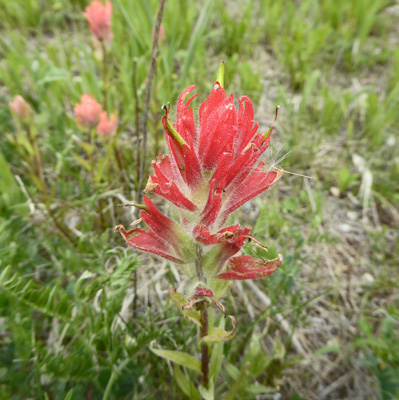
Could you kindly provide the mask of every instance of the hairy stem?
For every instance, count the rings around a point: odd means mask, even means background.
[[[204,279],[202,265],[202,255],[203,257],[202,246],[199,244],[197,244],[196,255],[195,262],[195,266],[198,280],[203,283]]]
[[[209,359],[210,361],[209,353],[209,349],[207,344],[203,343],[201,345],[201,361],[202,379],[202,383],[207,389],[209,386]],[[208,335],[208,310],[204,307],[200,312],[200,323],[201,321],[200,338],[202,338]]]
[[[94,160],[93,156],[95,143],[94,140],[95,130],[96,129],[92,128],[88,131],[88,143],[93,146],[93,150],[88,152],[87,154],[88,156],[88,160],[90,168],[89,173],[90,179],[90,183],[93,188],[96,186],[95,180],[94,169]]]

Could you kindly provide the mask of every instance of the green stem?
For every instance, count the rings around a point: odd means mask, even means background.
[[[112,370],[112,373],[109,380],[105,391],[103,396],[103,400],[108,400],[112,387],[118,375],[118,373],[114,370]]]
[[[201,361],[202,379],[202,383],[207,389],[209,386],[209,362],[210,358],[209,353],[209,346],[205,343],[201,343]],[[200,339],[208,335],[208,329],[209,325],[208,316],[208,310],[205,308],[200,311],[200,320],[201,324],[200,333]]]
[[[89,173],[90,175],[90,179],[91,185],[95,187],[96,185],[94,174],[94,160],[93,156],[95,143],[94,142],[95,129],[93,128],[89,130],[89,136],[88,140],[90,145],[93,147],[91,151],[88,152],[88,158],[90,169]]]
[[[196,255],[195,261],[195,265],[198,281],[202,282],[205,281],[206,283],[206,280],[203,275],[202,264],[202,259],[203,255],[202,246],[199,244],[197,244]]]
[[[34,170],[38,180],[39,180],[41,186],[40,191],[47,193],[47,189],[46,182],[44,178],[43,168],[42,165],[42,161],[39,149],[36,138],[32,133],[31,129],[29,125],[25,125],[25,129],[28,137],[28,139],[32,147],[33,153],[32,157]]]
[[[39,356],[38,355],[36,344],[35,336],[34,332],[34,328],[32,326],[32,334],[31,332],[32,337],[32,341],[34,357],[33,359],[34,363],[35,375],[37,383],[37,387],[38,397],[40,399],[44,399],[41,383],[40,376],[40,369],[38,363]]]
[[[129,359],[128,359],[123,362],[120,365],[116,370],[112,368],[112,372],[110,378],[108,382],[103,396],[103,400],[108,400],[109,397],[112,389],[112,387],[115,382],[115,381],[120,373],[126,366],[129,362]]]
[[[96,131],[93,127],[89,132],[89,144],[92,146],[92,150],[88,152],[88,158],[90,169],[89,173],[90,177],[90,188],[93,193],[96,192],[97,186],[96,178],[95,173],[95,161],[93,156],[95,147],[95,143],[94,138]],[[99,216],[100,220],[100,225],[102,230],[106,230],[106,225],[103,213],[102,212],[104,202],[103,199],[97,199],[96,211]]]
[[[107,52],[106,47],[103,41],[101,41],[102,55],[103,55],[102,64],[102,72],[103,92],[103,110],[107,112],[107,97],[108,85],[107,64],[108,60],[107,59]]]

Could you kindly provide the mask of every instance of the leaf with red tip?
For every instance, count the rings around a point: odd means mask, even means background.
[[[122,225],[115,226],[115,232],[119,232],[123,236],[126,241],[128,245],[143,251],[149,252],[162,257],[179,264],[183,264],[184,262],[182,259],[178,258],[174,251],[173,247],[170,246],[169,243],[165,242],[152,232],[147,232],[149,231],[140,228],[127,231],[125,229]]]
[[[202,260],[202,264],[204,273],[207,278],[213,277],[222,270],[226,262],[242,248],[233,241],[226,241],[214,245],[204,256]]]
[[[201,224],[207,226],[211,226],[216,220],[222,205],[221,195],[223,190],[219,188],[214,188],[215,182],[212,180],[210,183],[208,199],[203,211],[201,215]]]
[[[244,244],[244,240],[248,238],[253,238],[248,235],[252,227],[247,227],[243,229],[237,224],[223,229],[216,233],[212,234],[209,230],[205,225],[198,225],[194,228],[193,233],[195,240],[196,240],[206,245],[211,245],[219,243],[228,242],[233,243],[241,248]]]
[[[254,197],[265,191],[273,185],[283,175],[284,171],[280,168],[276,168],[268,172],[263,172],[262,170],[264,163],[262,162],[242,183],[242,185],[238,186],[235,191],[232,192],[229,199],[225,204],[222,213],[225,218],[232,212]]]
[[[170,182],[164,179],[163,180],[157,177],[150,176],[146,187],[143,193],[154,193],[164,198],[172,203],[178,207],[191,211],[195,211],[199,208],[194,204],[181,193],[177,186],[174,182]]]
[[[144,202],[147,208],[147,211],[141,211],[140,216],[144,222],[146,222],[150,229],[154,231],[158,235],[162,238],[165,238],[178,228],[178,226],[176,222],[167,217],[159,211],[149,198],[150,197],[144,196]]]
[[[145,196],[144,201],[148,211],[142,211],[140,214],[141,219],[147,224],[151,233],[155,236],[159,238],[159,240],[169,244],[170,247],[173,248],[176,254],[183,259],[190,258],[191,254],[193,251],[191,244],[193,243],[189,236],[179,224],[167,217],[159,211],[149,198]]]
[[[217,278],[225,280],[241,280],[256,279],[265,277],[275,272],[281,264],[283,259],[282,255],[279,255],[278,258],[271,260],[266,260],[258,259],[254,257],[245,255],[247,256],[242,256],[234,257],[230,259],[229,264],[225,271],[217,275]]]
[[[234,139],[233,146],[234,150],[237,154],[241,153],[251,140],[254,136],[258,128],[258,123],[253,120],[254,116],[254,111],[252,103],[249,97],[244,96],[238,99],[239,103],[238,118],[238,126],[237,133]]]

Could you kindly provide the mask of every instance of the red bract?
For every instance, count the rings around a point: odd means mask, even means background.
[[[281,264],[282,260],[281,254],[279,257],[273,260],[258,260],[253,257],[249,256],[240,256],[231,258],[227,267],[224,272],[217,275],[218,279],[231,280],[241,280],[262,278],[274,273]]]
[[[147,230],[137,229],[127,232],[121,227],[117,228],[131,246],[156,254],[183,265],[190,279],[196,280],[213,292],[216,298],[224,294],[227,286],[222,282],[228,280],[261,278],[274,272],[282,262],[281,256],[274,260],[264,261],[251,256],[237,255],[246,243],[256,239],[249,235],[250,227],[243,228],[239,225],[222,228],[231,213],[245,203],[269,188],[283,175],[282,168],[266,168],[265,163],[257,161],[269,146],[272,127],[267,134],[258,133],[258,125],[254,120],[254,110],[250,99],[246,96],[238,99],[238,111],[234,104],[233,94],[229,96],[217,81],[207,100],[200,105],[197,124],[190,104],[197,95],[190,96],[196,86],[190,86],[182,92],[177,103],[176,120],[172,123],[169,106],[164,106],[165,114],[162,120],[169,155],[160,155],[153,163],[154,175],[150,176],[144,192],[148,195],[156,194],[174,205],[179,219],[178,223],[164,216],[146,196],[145,202],[148,209],[141,212],[140,216],[148,226]]]

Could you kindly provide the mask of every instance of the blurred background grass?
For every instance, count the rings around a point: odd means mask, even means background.
[[[398,145],[399,107],[399,2],[392,0],[214,1],[167,1],[163,21],[165,37],[161,40],[150,106],[148,161],[164,150],[160,107],[168,101],[173,104],[183,87],[195,83],[202,102],[213,85],[219,60],[226,60],[226,91],[251,96],[261,128],[266,131],[272,122],[276,103],[281,106],[269,159],[291,173],[308,175],[312,179],[286,174],[275,188],[237,213],[236,221],[254,226],[255,235],[269,247],[268,259],[280,252],[286,257],[283,266],[269,279],[238,283],[223,302],[238,321],[239,334],[226,345],[218,395],[225,393],[249,360],[244,385],[237,398],[340,399],[399,399],[399,273],[399,154]],[[108,97],[108,111],[119,110],[120,126],[118,144],[125,169],[119,172],[112,162],[93,190],[87,172],[73,155],[80,152],[73,135],[84,138],[84,133],[78,131],[71,110],[84,92],[102,99],[101,67],[83,13],[87,0],[0,0],[0,150],[0,399],[98,399],[106,395],[113,399],[138,399],[185,398],[173,378],[172,367],[148,351],[148,344],[155,339],[167,348],[195,352],[197,334],[187,321],[182,320],[167,298],[168,288],[182,284],[174,265],[132,252],[112,233],[115,223],[133,221],[135,211],[117,208],[117,204],[134,199],[137,185],[137,149],[140,140],[137,120],[142,114],[158,1],[113,0],[113,41],[109,56],[108,75],[111,81]],[[19,93],[35,108],[35,125],[47,181],[55,193],[46,209],[11,139],[16,131],[7,103]],[[137,313],[133,314],[134,275],[139,283]],[[101,142],[95,143],[98,163],[107,155]],[[70,233],[72,243],[58,230],[50,214]],[[138,71],[132,79],[135,58]]]

